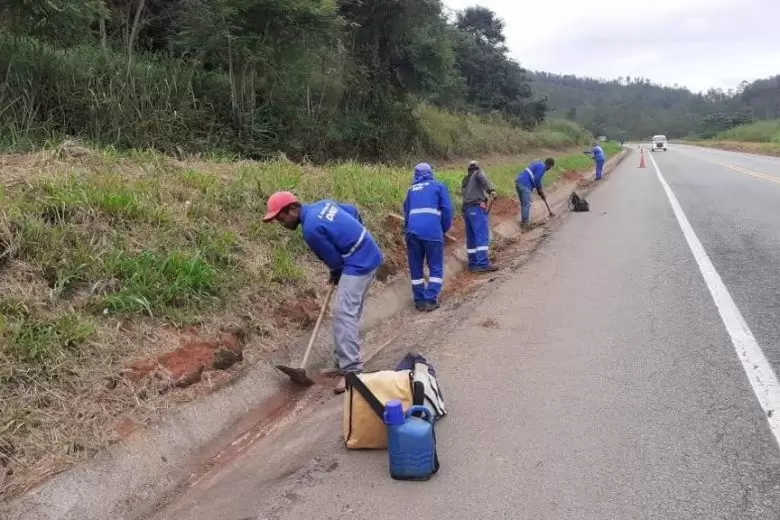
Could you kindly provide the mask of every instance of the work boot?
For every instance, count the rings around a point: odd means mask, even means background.
[[[334,387],[333,391],[336,395],[343,394],[346,390],[346,381],[345,377],[341,376],[339,380],[336,386],[337,387]]]
[[[415,306],[416,310],[422,312],[426,311],[429,309],[427,308],[428,304],[424,302],[421,302],[417,303],[416,301]]]
[[[499,269],[495,265],[489,264],[491,265],[485,266],[475,267],[469,270],[473,273],[490,273],[495,272]]]
[[[434,302],[430,302],[426,303],[425,307],[425,311],[430,312],[434,311],[440,308],[440,304],[436,301],[432,301]]]

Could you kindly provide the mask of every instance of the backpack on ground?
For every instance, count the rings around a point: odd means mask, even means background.
[[[575,192],[572,192],[569,202],[569,210],[576,212],[585,212],[589,211],[589,205],[588,201],[581,197]]]
[[[396,366],[396,370],[406,370],[411,369],[411,373],[413,394],[413,404],[425,406],[431,412],[432,418],[434,423],[446,416],[447,412],[442,393],[437,380],[435,367],[429,362],[419,353],[415,354],[410,353]]]

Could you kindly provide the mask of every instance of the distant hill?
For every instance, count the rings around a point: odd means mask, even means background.
[[[623,77],[612,81],[540,72],[532,72],[533,88],[538,96],[548,96],[549,117],[571,119],[597,135],[606,135],[610,137],[644,138],[657,133],[663,133],[670,137],[680,137],[697,134],[707,136],[753,120],[780,117],[780,76],[748,83],[744,81],[738,90],[724,91],[716,89],[700,94],[678,86],[670,87],[655,84],[644,78]]]

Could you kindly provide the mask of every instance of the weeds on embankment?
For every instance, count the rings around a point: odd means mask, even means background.
[[[775,143],[780,145],[780,120],[768,120],[766,121],[759,121],[752,123],[735,127],[717,134],[714,139],[716,141],[733,141],[744,142],[767,143]]]
[[[449,112],[427,104],[395,106],[378,125],[367,121],[367,114],[341,113],[341,102],[318,102],[322,111],[312,109],[308,89],[297,90],[299,96],[306,92],[306,110],[300,104],[304,99],[248,97],[241,113],[236,113],[234,84],[226,73],[167,56],[140,57],[129,67],[126,54],[89,45],[61,48],[33,38],[0,33],[0,151],[24,151],[38,149],[43,143],[56,144],[69,135],[100,146],[114,146],[120,150],[153,149],[173,155],[225,151],[242,157],[271,158],[280,150],[292,158],[321,162],[342,158],[394,159],[424,155],[445,158],[523,153],[540,148],[560,149],[585,144],[590,134],[572,122],[558,121],[545,123],[531,131],[519,129],[499,116]],[[307,75],[313,67],[307,63],[299,72]],[[278,86],[276,96],[290,88]],[[329,79],[340,84],[340,73]],[[340,85],[332,94],[349,87]]]
[[[275,320],[279,306],[295,301],[302,295],[315,296],[323,288],[327,273],[308,251],[300,235],[260,221],[266,197],[279,188],[293,190],[304,202],[326,197],[358,203],[368,226],[391,258],[398,258],[397,237],[383,225],[387,212],[398,212],[411,178],[411,168],[346,163],[323,167],[295,164],[285,160],[269,162],[181,162],[153,153],[134,152],[126,154],[85,150],[79,159],[60,160],[54,152],[0,157],[0,403],[0,497],[17,491],[75,460],[85,458],[119,436],[112,426],[128,411],[139,424],[156,416],[173,401],[191,398],[198,392],[166,394],[139,388],[117,374],[129,361],[176,348],[180,329],[194,324],[207,337],[227,325],[240,324],[254,336],[245,354],[250,363],[263,357],[282,336],[286,324]],[[514,178],[531,157],[517,157],[517,163],[485,168],[501,195],[514,197]],[[581,152],[557,157],[557,167],[545,179],[550,184],[565,171],[588,169],[592,160]],[[450,186],[456,205],[464,168],[437,170],[437,176]]]
[[[691,144],[727,150],[767,155],[780,156],[780,120],[766,120],[738,126],[719,133],[711,139],[693,140]]]

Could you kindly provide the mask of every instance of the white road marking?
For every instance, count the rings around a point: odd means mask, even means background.
[[[762,350],[694,231],[677,199],[652,156],[648,155],[654,167],[658,178],[666,194],[686,240],[719,312],[720,316],[760,405],[764,412],[772,432],[780,447],[780,382]]]

